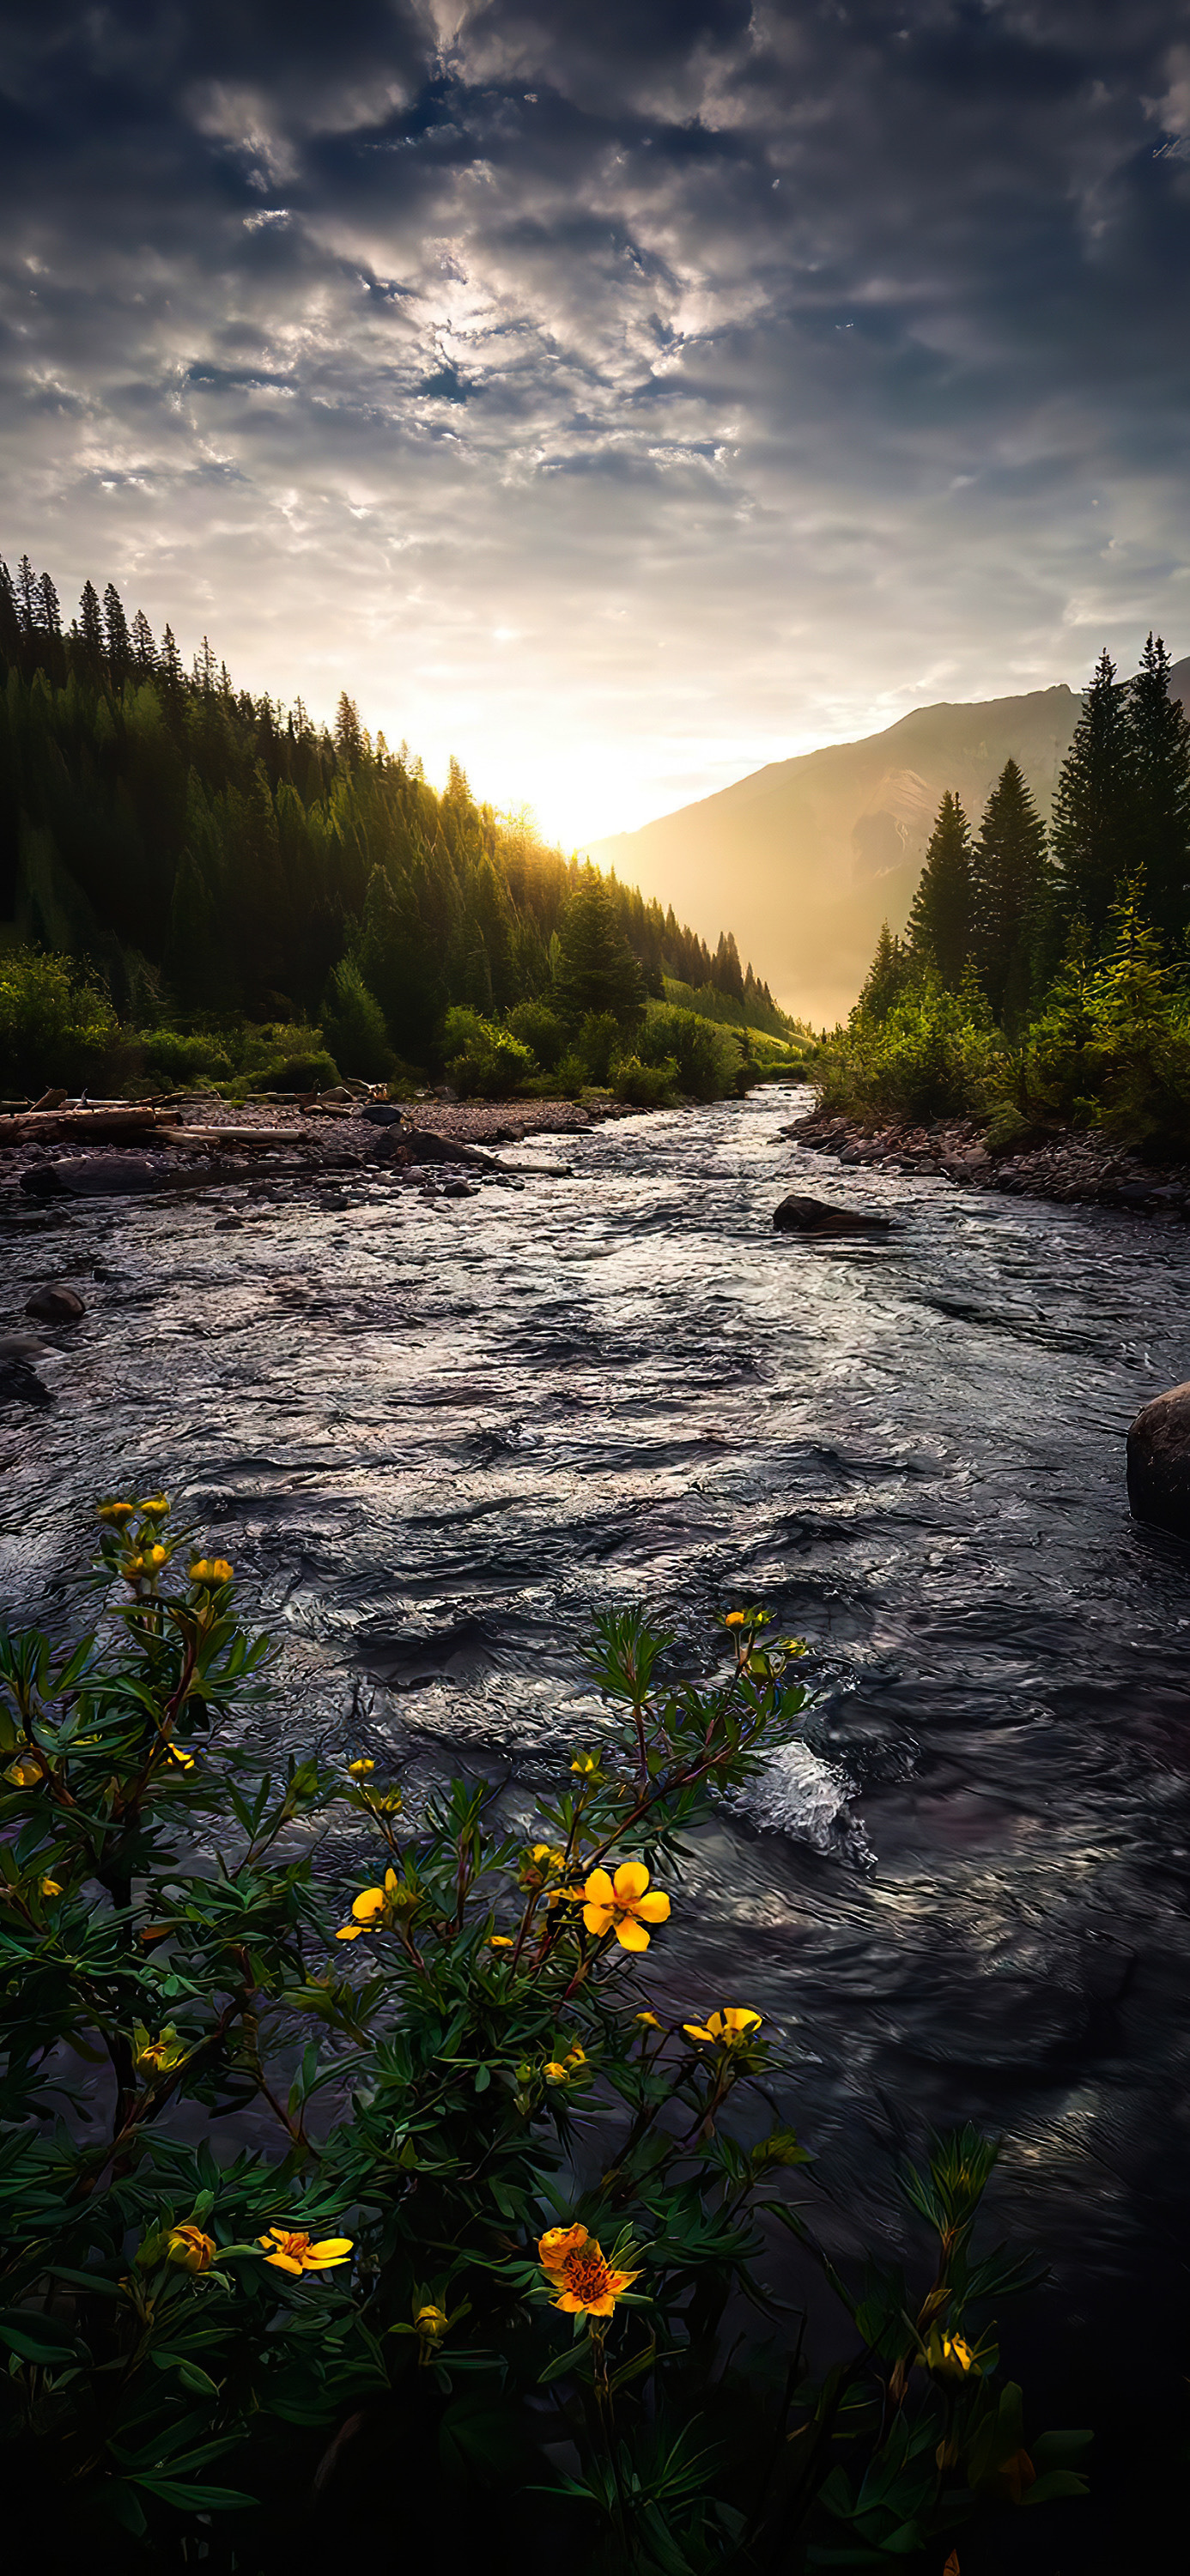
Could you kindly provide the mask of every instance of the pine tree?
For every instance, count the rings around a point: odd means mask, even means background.
[[[62,626],[60,603],[54,582],[48,573],[42,573],[39,585],[41,608],[40,622],[45,632],[56,642],[61,640]]]
[[[973,948],[980,979],[995,1018],[1015,1025],[1023,1018],[1030,996],[1033,935],[1045,889],[1046,833],[1018,764],[1009,758],[985,809],[972,861]]]
[[[887,919],[882,925],[871,967],[851,1016],[852,1022],[862,1018],[881,1023],[919,975],[919,962],[907,946],[891,932]]]
[[[103,630],[99,597],[89,578],[85,581],[80,598],[78,620],[79,639],[86,659],[98,670],[102,662],[104,647]]]
[[[160,675],[169,694],[174,697],[180,694],[184,683],[184,671],[181,656],[171,626],[167,624],[163,633],[160,660]]]
[[[20,620],[13,583],[6,562],[0,556],[0,654],[8,663],[17,661],[20,653],[21,635]]]
[[[927,849],[925,862],[910,914],[908,929],[910,947],[918,958],[933,966],[946,987],[957,992],[972,945],[972,853],[966,816],[958,796],[948,789],[943,795]]]
[[[1179,701],[1169,694],[1170,661],[1162,639],[1149,634],[1138,673],[1128,688],[1126,711],[1132,758],[1136,856],[1143,866],[1151,918],[1170,944],[1185,929],[1190,910],[1190,725]]]
[[[559,952],[555,975],[555,994],[564,1017],[577,1024],[589,1013],[610,1013],[622,1024],[637,1015],[644,1001],[644,989],[639,967],[618,928],[607,884],[590,864],[583,869],[559,934]]]
[[[721,933],[711,970],[711,981],[716,989],[743,1004],[744,994],[744,980],[736,941],[732,932]]]
[[[132,622],[131,637],[134,660],[138,676],[141,680],[154,678],[158,665],[157,650],[151,627],[143,611],[138,609]]]
[[[103,603],[106,656],[112,679],[118,686],[131,666],[132,651],[127,622],[121,599],[113,584],[109,583],[105,590]]]
[[[26,640],[31,639],[39,629],[41,605],[39,587],[28,553],[23,553],[19,563],[16,588],[18,611],[22,633]]]
[[[1126,708],[1127,688],[1116,680],[1115,667],[1105,648],[1097,665],[1058,784],[1050,833],[1059,871],[1058,892],[1065,919],[1081,914],[1095,938],[1103,931],[1117,885],[1129,866],[1135,839],[1133,739]]]
[[[363,733],[357,705],[344,690],[340,695],[336,711],[335,734],[336,749],[341,763],[348,769],[353,769],[359,764],[363,749]]]

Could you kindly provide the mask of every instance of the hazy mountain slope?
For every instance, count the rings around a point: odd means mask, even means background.
[[[731,918],[742,956],[753,956],[784,1007],[815,1020],[832,1022],[848,1010],[866,971],[882,919],[900,931],[906,919],[942,790],[956,789],[974,825],[1007,758],[1017,759],[1045,815],[1078,717],[1079,696],[1064,684],[1022,696],[917,709],[878,735],[771,765],[713,796],[632,832],[589,845],[594,860],[673,906],[705,936],[714,936],[721,919]],[[1189,657],[1175,667],[1174,680],[1185,703],[1190,703]]]

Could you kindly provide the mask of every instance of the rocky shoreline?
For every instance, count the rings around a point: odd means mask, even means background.
[[[613,1101],[536,1100],[490,1103],[424,1099],[398,1106],[361,1087],[311,1104],[273,1098],[233,1104],[201,1092],[170,1100],[165,1125],[126,1141],[103,1141],[92,1148],[54,1128],[54,1111],[45,1111],[45,1142],[34,1132],[0,1148],[0,1201],[60,1196],[248,1188],[250,1193],[349,1183],[353,1177],[386,1176],[430,1189],[469,1190],[501,1168],[493,1149],[537,1136],[580,1134],[608,1121],[642,1113]]]
[[[1190,1212],[1190,1170],[1185,1165],[1157,1167],[1096,1132],[1067,1131],[1025,1150],[993,1151],[975,1122],[947,1119],[924,1123],[885,1120],[877,1127],[818,1108],[782,1131],[793,1143],[836,1159],[842,1166],[887,1168],[924,1177],[939,1177],[964,1186],[1067,1203],[1086,1203],[1180,1216]]]

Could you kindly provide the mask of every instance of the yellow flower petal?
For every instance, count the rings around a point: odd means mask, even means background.
[[[610,1907],[614,1904],[615,1892],[609,1873],[604,1868],[597,1868],[590,1873],[585,1881],[584,1894],[587,1903],[592,1906]]]
[[[597,1937],[601,1937],[609,1928],[614,1917],[614,1907],[610,1905],[593,1904],[589,1903],[583,1907],[583,1919],[586,1929]]]
[[[661,1890],[641,1897],[634,1909],[638,1918],[649,1924],[659,1924],[669,1919],[671,1908],[671,1898]]]
[[[614,1889],[617,1902],[635,1905],[642,1899],[649,1884],[651,1874],[646,1865],[640,1862],[629,1861],[621,1864],[615,1872]]]
[[[384,1891],[378,1887],[363,1891],[352,1903],[352,1914],[355,1920],[362,1924],[372,1923],[383,1911],[384,1903]]]
[[[615,1936],[619,1944],[627,1950],[637,1953],[646,1950],[650,1942],[650,1934],[643,1924],[632,1918],[621,1918],[615,1924]]]

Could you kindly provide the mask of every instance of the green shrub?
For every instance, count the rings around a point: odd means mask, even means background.
[[[631,1612],[602,1617],[589,1661],[602,1709],[527,1822],[482,1775],[403,1802],[398,1779],[370,1757],[257,1753],[249,1720],[271,1653],[236,1622],[232,1566],[171,1525],[166,1496],[103,1504],[100,1582],[117,1595],[103,1642],[0,1634],[0,2331],[6,2534],[20,2565],[53,2520],[55,2559],[102,2576],[160,2576],[198,2563],[220,2576],[278,2576],[297,2565],[390,2564],[394,2512],[401,2556],[450,2568],[481,2533],[485,2566],[537,2565],[547,2542],[573,2572],[777,2569],[872,2556],[940,2563],[949,2534],[975,2510],[1082,2490],[1067,2464],[1077,2437],[1025,2436],[1020,2389],[999,2384],[990,2314],[1022,2281],[1022,2267],[970,2248],[996,2149],[968,2128],[902,2177],[918,2244],[893,2271],[868,2271],[820,2245],[795,2178],[810,2158],[772,2102],[789,2074],[757,2011],[707,2000],[685,2021],[634,1976],[659,1932],[668,1952],[700,1898],[680,1886],[688,1838],[799,1725],[806,1700],[794,1645],[766,1650],[760,1609],[727,1613],[711,1681],[671,1673],[672,1641]],[[792,2236],[840,2309],[824,2378],[761,2289],[762,2227]]]
[[[738,1037],[692,1012],[668,1005],[652,1006],[636,1046],[641,1064],[660,1065],[670,1059],[677,1065],[677,1084],[681,1092],[704,1102],[735,1095],[739,1089],[743,1058]]]
[[[857,1008],[848,1025],[823,1042],[816,1057],[812,1076],[821,1106],[860,1117],[889,1116],[918,1121],[947,1116],[979,1116],[987,1107],[1002,1076],[1004,1045],[977,993],[970,987],[955,995],[931,975],[925,975],[879,1019]]]
[[[322,1030],[328,1051],[345,1077],[370,1082],[386,1081],[395,1064],[381,1007],[366,985],[354,960],[345,957],[333,971],[322,1011]]]
[[[550,1006],[538,1000],[528,1000],[518,1004],[506,1014],[506,1025],[513,1035],[528,1047],[543,1072],[548,1074],[555,1071],[567,1049],[567,1032],[564,1022]]]
[[[331,1055],[324,1049],[310,1047],[307,1051],[274,1060],[249,1077],[249,1090],[305,1093],[333,1088],[340,1082],[339,1069]]]
[[[593,1086],[606,1087],[610,1081],[613,1061],[623,1048],[624,1036],[620,1022],[612,1012],[587,1012],[582,1021],[574,1050],[584,1069],[587,1083]]]
[[[535,1072],[534,1058],[529,1047],[509,1029],[483,1018],[470,1006],[454,1006],[445,1016],[442,1045],[448,1079],[462,1097],[502,1098],[514,1095]]]
[[[201,1032],[187,1034],[164,1028],[155,1028],[144,1033],[141,1040],[147,1067],[180,1084],[206,1076],[219,1081],[232,1080],[236,1067],[225,1041],[218,1036]]]
[[[676,1061],[671,1057],[662,1059],[660,1063],[644,1065],[636,1055],[619,1059],[614,1069],[613,1089],[617,1099],[642,1107],[656,1107],[672,1099],[677,1089],[678,1069]]]
[[[85,1086],[99,1089],[127,1076],[139,1059],[135,1043],[121,1032],[109,995],[76,960],[22,946],[0,952],[0,1087],[10,1096],[35,1098],[51,1085],[77,1092]]]

